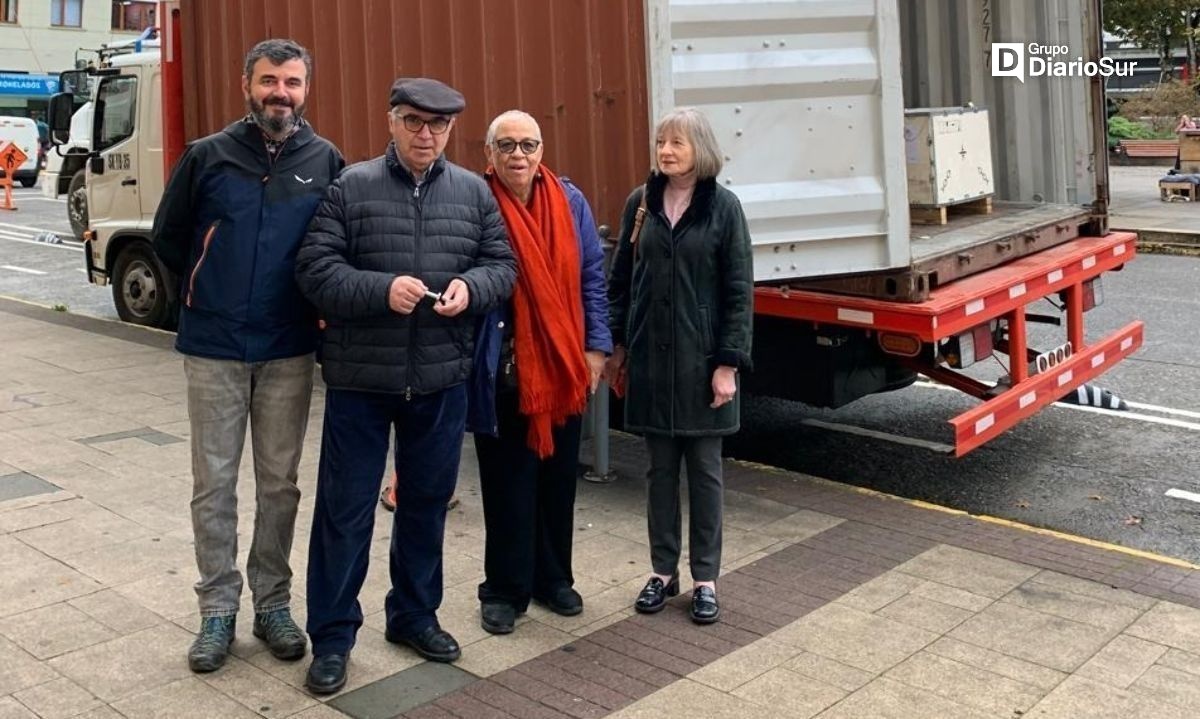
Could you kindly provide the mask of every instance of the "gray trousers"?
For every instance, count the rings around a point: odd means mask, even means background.
[[[716,581],[721,563],[723,511],[723,490],[721,457],[722,437],[671,437],[646,435],[650,459],[648,474],[648,526],[653,572],[669,576],[677,573],[681,547],[680,460],[686,460],[689,510],[689,551],[691,575],[694,581]]]
[[[200,577],[195,586],[202,617],[234,615],[238,609],[243,580],[237,566],[237,489],[238,473],[248,423],[251,429],[256,493],[256,508],[253,535],[246,571],[256,613],[288,607],[292,574],[289,562],[300,491],[297,485],[297,471],[306,430],[313,383],[314,355],[309,355],[257,363],[185,356],[194,486],[191,507],[196,559]]]

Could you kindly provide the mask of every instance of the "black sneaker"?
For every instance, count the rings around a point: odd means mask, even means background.
[[[510,603],[501,601],[486,601],[481,604],[480,614],[481,618],[481,625],[484,630],[492,634],[508,634],[514,631],[516,615],[515,609]]]
[[[269,612],[256,613],[253,628],[253,635],[266,642],[273,656],[282,660],[296,660],[304,656],[306,649],[306,637],[293,620],[287,607]]]
[[[223,665],[228,657],[230,646],[235,638],[236,619],[235,615],[216,617],[203,617],[200,631],[188,651],[188,665],[193,672],[204,673],[215,671]]]
[[[544,605],[555,613],[564,616],[574,616],[580,614],[583,609],[583,600],[576,590],[567,585],[560,585],[551,591],[544,593],[538,593],[533,596],[534,600]]]

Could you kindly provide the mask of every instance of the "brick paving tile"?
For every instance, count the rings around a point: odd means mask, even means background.
[[[765,636],[779,629],[783,625],[777,625],[749,615],[742,611],[742,605],[732,605],[722,602],[721,623],[761,636]]]
[[[511,668],[489,677],[491,681],[513,692],[539,702],[545,697],[555,692],[554,688],[542,682],[535,680],[531,681],[528,676]]]
[[[450,712],[455,716],[464,719],[520,719],[497,708],[484,703],[461,691],[446,695],[434,701],[434,705]]]
[[[580,698],[561,691],[554,691],[545,697],[542,701],[551,707],[577,719],[597,719],[611,713],[604,708]]]
[[[824,603],[830,599],[815,593],[803,592],[780,572],[762,568],[746,566],[736,574],[728,575],[722,582],[722,592],[732,591],[734,596],[761,609],[780,615],[781,623],[786,623],[807,613],[812,607],[812,598]],[[828,593],[829,590],[814,589],[813,592]]]
[[[664,636],[673,638],[704,651],[712,652],[717,658],[742,648],[747,642],[736,642],[719,635],[714,629],[717,623],[712,625],[700,625],[692,621],[689,614],[681,612],[673,614],[668,621],[656,623],[648,622],[645,626],[650,630]],[[740,631],[738,636],[754,636]]]
[[[708,649],[722,655],[730,653],[758,639],[758,635],[751,634],[735,628],[724,628],[720,622],[709,625],[698,625],[691,621],[690,616],[682,613],[671,612],[657,615],[636,615],[626,620],[629,624],[674,637],[690,644]]]
[[[490,680],[481,680],[465,687],[463,691],[474,698],[484,703],[498,708],[514,716],[523,719],[565,719],[568,715],[540,703],[528,697],[516,693]]]
[[[460,719],[456,715],[433,704],[427,704],[411,710],[403,714],[404,719]]]
[[[621,654],[587,639],[574,642],[576,658],[594,662],[598,665],[651,685],[656,688],[662,688],[678,679],[678,675],[632,657]]]
[[[631,703],[631,698],[620,693],[597,682],[563,671],[550,660],[542,657],[537,660],[530,661],[513,668],[517,671],[537,679],[565,693],[603,707],[611,711]]]
[[[629,640],[640,643],[675,657],[694,666],[687,673],[695,670],[716,659],[719,655],[712,651],[690,645],[675,638],[654,632],[648,632],[641,628],[621,622],[610,626],[609,630]]]
[[[648,695],[661,688],[603,665],[596,661],[568,655],[556,658],[556,665],[565,672],[601,684],[624,696],[635,700]]]
[[[663,651],[642,644],[627,638],[612,630],[611,626],[588,635],[589,640],[619,653],[628,655],[659,668],[673,673],[680,677],[685,676],[699,667],[692,662],[683,660]]]

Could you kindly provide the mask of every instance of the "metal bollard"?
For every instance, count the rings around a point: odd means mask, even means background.
[[[610,405],[609,385],[602,379],[589,403],[584,419],[584,436],[591,438],[593,447],[592,469],[582,476],[587,481],[597,483],[609,483],[615,481],[617,477],[610,469],[610,451],[609,412]],[[597,228],[605,250],[605,272],[608,273],[614,253],[615,243],[609,240],[610,228],[605,224]]]

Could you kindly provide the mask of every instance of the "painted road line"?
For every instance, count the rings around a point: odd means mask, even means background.
[[[952,445],[899,435],[852,425],[829,422],[821,420],[807,418],[801,420],[801,424],[822,429],[881,440],[903,445],[916,447],[940,453],[949,454],[954,453],[955,449]]]
[[[2,269],[20,273],[35,275],[46,275],[48,272],[18,266],[8,265],[0,265],[0,269]]]
[[[49,248],[67,250],[77,252],[83,252],[83,245],[80,243],[63,243],[59,244],[43,242],[31,239],[8,235],[0,233],[0,240],[27,244]]]
[[[1076,411],[1089,412],[1120,419],[1129,419],[1137,421],[1174,426],[1200,431],[1200,423],[1190,422],[1135,412],[1114,410],[1106,408],[1093,407],[1060,402],[1056,402],[1053,406]],[[1126,404],[1130,407],[1181,417],[1200,419],[1200,413],[1192,411],[1126,401]],[[915,382],[913,386],[957,392],[955,388],[930,382]]]
[[[1196,419],[1200,419],[1200,412],[1164,407],[1157,405],[1126,401],[1126,404],[1130,407],[1136,409],[1191,418]]]
[[[30,232],[35,234],[47,232],[52,232],[61,235],[70,236],[68,231],[61,231],[44,228],[21,225],[17,224],[0,222],[0,229],[15,230]]]
[[[1166,496],[1185,500],[1197,503],[1200,503],[1200,493],[1197,493],[1179,489],[1173,488],[1164,493]]]

